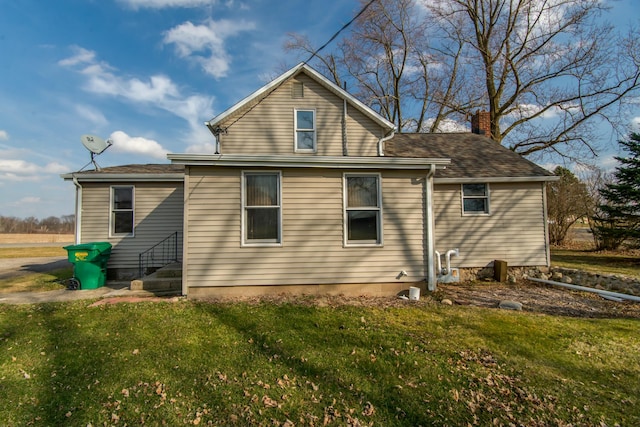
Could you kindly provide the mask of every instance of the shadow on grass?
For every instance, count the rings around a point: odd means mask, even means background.
[[[341,414],[365,420],[368,403],[376,410],[376,419],[394,420],[401,425],[440,425],[435,419],[439,416],[425,407],[425,399],[431,398],[436,402],[448,401],[449,390],[441,387],[437,373],[446,371],[446,358],[441,355],[441,360],[426,351],[419,343],[414,343],[410,334],[399,334],[392,328],[387,332],[379,321],[363,321],[359,312],[352,308],[334,309],[283,305],[258,308],[255,316],[241,309],[241,305],[219,309],[215,306],[201,305],[202,309],[215,316],[218,321],[239,334],[251,345],[251,353],[256,358],[248,366],[264,363],[277,367],[289,376],[303,380],[308,388],[297,397],[302,400],[286,414],[294,419],[304,418],[310,413],[332,421]],[[349,417],[334,421],[347,422]],[[376,335],[376,342],[371,341],[371,335]],[[422,388],[422,393],[416,393],[415,388]],[[424,370],[425,364],[434,369]],[[264,368],[268,372],[274,368]]]
[[[4,293],[25,292],[39,292],[63,289],[67,287],[67,282],[73,275],[73,270],[70,266],[69,268],[63,268],[47,272],[37,273],[24,273],[17,275],[11,275],[8,277],[0,277],[0,294]]]

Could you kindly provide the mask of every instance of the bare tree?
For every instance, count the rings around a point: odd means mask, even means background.
[[[350,36],[342,40],[334,52],[316,56],[318,69],[342,87],[345,80],[355,83],[354,94],[390,121],[396,124],[399,130],[424,131],[436,131],[446,119],[480,106],[480,96],[469,96],[472,92],[464,78],[465,68],[460,64],[463,59],[463,43],[459,35],[451,36],[434,31],[426,17],[426,10],[414,0],[379,0],[372,3],[356,21]],[[309,55],[315,52],[308,39],[300,35],[292,34],[284,48]],[[466,97],[460,96],[464,90]],[[361,0],[362,5],[368,2]]]
[[[549,233],[550,243],[554,245],[560,245],[565,242],[569,229],[579,220],[588,217],[589,196],[586,185],[579,180],[572,172],[563,167],[557,167],[554,171],[555,175],[560,177],[559,181],[552,181],[547,184],[547,198],[549,225]]]
[[[491,136],[498,142],[504,142],[516,152],[526,155],[543,150],[550,150],[569,157],[575,149],[586,148],[594,154],[596,150],[592,143],[597,119],[602,118],[611,122],[619,113],[621,102],[638,92],[640,77],[640,55],[637,34],[622,36],[602,20],[605,4],[600,0],[436,0],[427,4],[430,11],[443,26],[460,26],[460,17],[464,17],[465,29],[460,32],[472,56],[471,64],[484,72],[485,98],[488,105],[491,123]]]
[[[0,233],[43,233],[47,234],[56,233],[74,233],[75,215],[65,215],[60,217],[51,216],[41,220],[34,217],[29,217],[24,219],[13,217],[0,216]]]
[[[479,108],[489,109],[492,138],[522,155],[551,151],[570,158],[584,158],[597,153],[598,125],[604,120],[626,135],[622,125],[626,121],[625,108],[640,92],[640,31],[635,27],[626,35],[606,23],[606,1],[596,0],[377,0],[356,21],[351,33],[330,53],[317,56],[320,70],[342,86],[343,79],[355,83],[354,93],[396,125],[401,130],[437,132],[447,120],[464,121]],[[293,36],[286,47],[305,54],[315,52],[308,40],[301,36]]]

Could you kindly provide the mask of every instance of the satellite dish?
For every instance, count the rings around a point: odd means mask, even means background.
[[[82,143],[91,153],[96,154],[100,154],[106,150],[112,144],[110,140],[105,141],[98,136],[85,134],[80,137]]]
[[[81,171],[90,164],[94,164],[95,170],[100,170],[99,166],[95,160],[95,156],[103,153],[106,149],[112,145],[111,140],[104,140],[98,136],[87,134],[80,136],[81,141],[85,148],[90,151],[91,157],[91,161],[84,166],[79,170]]]

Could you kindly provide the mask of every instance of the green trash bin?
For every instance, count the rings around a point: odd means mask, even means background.
[[[65,246],[64,248],[68,253],[68,261],[74,265],[74,277],[80,284],[80,289],[95,289],[105,285],[106,279],[106,271],[107,265],[111,252],[112,245],[107,242],[92,242],[83,244]]]

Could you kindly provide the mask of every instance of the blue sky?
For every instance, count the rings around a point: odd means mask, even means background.
[[[305,33],[316,47],[322,45],[360,9],[356,0],[68,0],[0,0],[0,206],[0,216],[44,218],[74,213],[74,189],[72,184],[63,182],[58,175],[80,169],[91,158],[80,142],[80,135],[89,133],[112,139],[115,144],[96,159],[102,167],[119,164],[167,162],[166,152],[212,152],[214,139],[202,124],[299,61],[282,50],[283,43],[290,32]],[[626,24],[640,17],[640,1],[622,0],[615,3],[611,19]],[[640,123],[640,110],[636,119]]]

